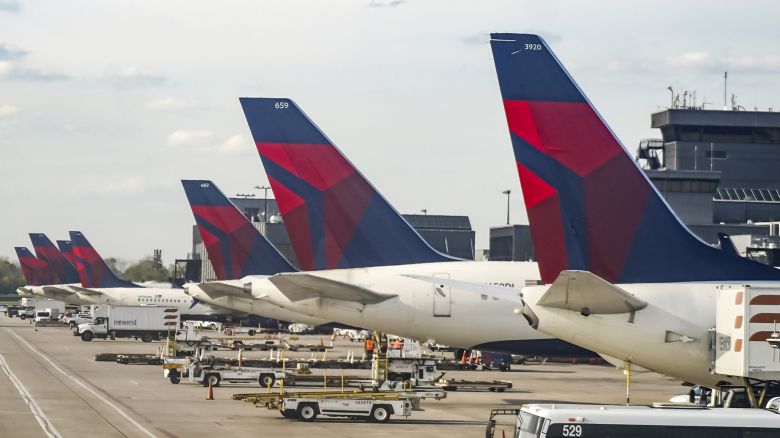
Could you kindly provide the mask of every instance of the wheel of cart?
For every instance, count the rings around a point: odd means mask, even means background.
[[[181,376],[178,370],[172,368],[169,372],[169,379],[172,384],[179,384],[181,380]]]
[[[262,388],[266,388],[274,385],[275,381],[275,376],[272,374],[265,373],[267,374],[261,374],[258,379],[259,385]]]
[[[389,421],[392,412],[390,407],[386,405],[376,405],[372,410],[369,417],[369,421],[374,422],[381,423],[385,423]]]
[[[153,338],[152,334],[148,333],[144,333],[141,338],[142,342],[143,342],[147,343],[152,341],[153,339]]]
[[[212,387],[218,387],[220,383],[221,378],[219,374],[213,373],[211,373],[206,375],[203,382],[204,382],[204,386],[209,386],[210,383]]]
[[[296,411],[292,409],[282,409],[280,412],[283,417],[289,419],[294,419],[298,416],[297,415]]]
[[[315,420],[318,414],[318,410],[317,406],[313,403],[303,403],[298,406],[297,413],[297,417],[302,421],[309,422]]]

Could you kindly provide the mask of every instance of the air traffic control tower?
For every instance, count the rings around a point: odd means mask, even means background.
[[[718,231],[733,235],[751,235],[752,239],[748,246],[774,245],[772,236],[778,234],[770,223],[780,221],[780,113],[767,111],[721,110],[704,110],[700,108],[674,108],[651,114],[651,126],[661,131],[662,139],[641,140],[637,157],[643,165],[647,174],[681,219],[705,241],[716,243]]]

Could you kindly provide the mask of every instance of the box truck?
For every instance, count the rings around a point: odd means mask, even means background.
[[[149,342],[163,338],[170,332],[175,332],[179,326],[179,310],[175,308],[151,306],[106,306],[106,316],[96,316],[93,321],[79,325],[74,331],[74,335],[80,336],[83,341],[90,341],[95,338],[107,339],[126,338],[133,338],[140,339],[144,342]]]

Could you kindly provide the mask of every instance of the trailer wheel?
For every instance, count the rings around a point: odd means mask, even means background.
[[[280,411],[283,417],[288,419],[292,419],[296,418],[296,411],[292,409],[284,409]]]
[[[80,334],[82,341],[91,342],[94,337],[93,333],[90,330]]]
[[[310,403],[303,403],[298,407],[297,412],[297,417],[302,421],[309,422],[315,420],[318,414],[317,408],[314,404]]]
[[[26,319],[26,315],[24,314],[22,314],[19,316],[21,320],[25,320]]]
[[[181,376],[177,370],[171,370],[169,374],[169,379],[172,384],[179,384],[181,380]]]
[[[506,390],[507,389],[502,387],[501,388],[497,388],[495,389],[499,392],[505,392]]]
[[[251,328],[248,332],[249,337],[250,336],[254,336],[256,333],[256,331],[252,329]]]
[[[212,374],[214,373],[206,375],[206,376],[204,380],[204,386],[209,386],[209,384],[214,387],[218,387],[220,384],[220,378],[219,374]]]
[[[275,376],[271,374],[262,374],[259,378],[259,386],[262,388],[266,388],[270,386],[273,386],[275,382]]]
[[[370,416],[370,421],[378,423],[385,423],[389,421],[391,415],[390,411],[386,405],[376,405],[372,410]]]
[[[142,342],[146,342],[147,343],[152,341],[153,340],[153,336],[152,335],[148,333],[144,333],[141,337]]]

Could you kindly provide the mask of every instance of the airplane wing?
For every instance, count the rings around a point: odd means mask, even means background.
[[[43,286],[42,289],[44,293],[59,297],[69,297],[74,295],[74,291],[68,288],[61,287],[55,286]]]
[[[511,287],[488,284],[457,280],[446,278],[428,276],[412,274],[404,274],[404,276],[415,279],[428,282],[434,285],[445,285],[457,289],[482,294],[494,299],[499,299],[513,302],[522,303],[522,295],[521,290]]]
[[[98,295],[102,295],[103,293],[97,290],[91,289],[75,286],[69,286],[72,290],[80,294],[87,295],[92,295],[94,296]]]
[[[243,286],[234,285],[217,281],[215,282],[206,282],[198,284],[198,288],[211,297],[216,298],[224,296],[230,296],[246,298],[250,298],[252,297],[251,293],[248,293]]]
[[[594,314],[611,314],[626,313],[641,310],[647,306],[646,302],[590,272],[586,271],[562,271],[554,282],[541,297],[537,304],[541,306],[564,309],[579,312],[585,315]]]
[[[395,295],[383,294],[352,284],[329,279],[305,273],[283,273],[272,276],[268,279],[289,299],[294,302],[312,298],[323,298],[368,304],[376,304],[397,296]]]

